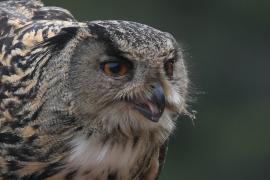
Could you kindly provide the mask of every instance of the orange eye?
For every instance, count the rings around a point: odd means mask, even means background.
[[[111,61],[109,62],[105,62],[100,64],[100,67],[103,72],[108,76],[115,76],[115,77],[119,76],[123,76],[127,74],[131,68],[131,64],[126,62],[118,61]]]
[[[174,67],[175,61],[174,59],[169,59],[171,60],[166,61],[164,65],[164,67],[166,74],[170,80],[171,79],[172,79],[174,71]]]

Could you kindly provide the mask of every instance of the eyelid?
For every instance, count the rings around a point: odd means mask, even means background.
[[[104,56],[100,58],[99,59],[99,63],[113,62],[117,62],[122,61],[122,58],[120,58],[112,56]]]
[[[131,61],[127,59],[120,57],[108,56],[110,57],[105,58],[100,61],[100,65],[101,64],[113,62],[117,62],[122,63],[126,65],[132,70],[134,68],[134,64],[133,61]]]
[[[105,57],[101,57],[99,60],[100,65],[101,64],[113,62],[118,62],[123,63],[127,65],[129,65],[129,67],[133,69],[134,67],[134,62],[131,60],[127,59],[123,57],[111,56],[103,56]]]

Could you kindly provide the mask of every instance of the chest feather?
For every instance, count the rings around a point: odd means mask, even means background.
[[[72,145],[74,147],[71,154],[69,158],[69,164],[70,168],[74,169],[78,169],[77,177],[78,176],[83,180],[83,176],[87,179],[91,178],[95,179],[96,178],[102,180],[107,180],[110,176],[114,176],[114,178],[123,180],[132,179],[137,179],[136,176],[143,173],[149,168],[149,164],[154,155],[157,150],[154,146],[142,139],[136,139],[128,140],[123,143],[111,141],[101,142],[98,138],[94,138],[94,137],[87,140],[82,138],[78,138],[73,140]]]

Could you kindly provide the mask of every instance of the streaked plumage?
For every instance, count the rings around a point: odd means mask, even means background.
[[[39,0],[17,0],[0,2],[0,177],[7,179],[73,179],[116,179],[122,180],[155,179],[163,163],[167,146],[166,143],[174,128],[174,119],[177,114],[185,112],[188,80],[182,57],[182,53],[173,37],[169,34],[139,23],[123,21],[105,21],[77,22],[67,10],[56,7],[44,7]],[[124,77],[108,77],[101,72],[100,65],[109,58],[120,59],[132,63],[132,68]],[[164,68],[166,61],[173,59],[173,77],[167,77]],[[155,118],[153,113],[160,109]],[[165,97],[160,99],[159,95]]]

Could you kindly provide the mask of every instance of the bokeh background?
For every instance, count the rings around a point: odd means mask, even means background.
[[[270,71],[270,0],[173,0],[138,0],[134,1],[122,0],[45,0],[46,5],[61,6],[68,9],[80,20],[121,19],[135,21],[147,24],[162,30],[172,33],[181,44],[186,54],[186,59],[192,84],[191,88],[193,100],[190,104],[190,108],[197,111],[196,119],[193,124],[189,118],[183,116],[179,119],[176,132],[171,139],[165,168],[160,179],[165,180],[270,180],[270,83],[269,79]]]

